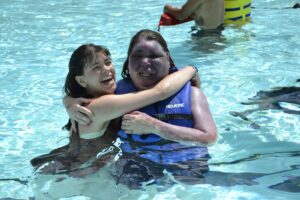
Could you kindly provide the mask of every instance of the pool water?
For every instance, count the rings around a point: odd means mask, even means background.
[[[33,174],[33,169],[29,162],[32,158],[68,143],[67,133],[61,129],[68,118],[62,104],[62,88],[66,74],[68,61],[73,50],[83,43],[105,44],[111,51],[119,80],[122,64],[125,59],[130,38],[139,30],[146,28],[155,30],[163,7],[168,1],[146,0],[142,1],[132,0],[121,1],[117,0],[67,0],[63,1],[53,0],[48,1],[16,0],[12,2],[0,1],[0,144],[1,158],[0,171],[0,198],[28,199],[32,197],[40,199],[197,199],[299,199],[300,183],[300,115],[285,113],[279,110],[267,110],[255,112],[248,116],[249,122],[230,115],[230,111],[240,111],[256,108],[256,105],[241,105],[261,90],[269,90],[274,87],[299,86],[296,80],[300,78],[300,36],[299,27],[300,9],[289,9],[298,1],[286,0],[255,0],[252,5],[252,21],[241,27],[231,26],[226,28],[222,37],[192,38],[189,32],[192,22],[172,27],[161,27],[161,33],[167,41],[173,58],[178,66],[193,64],[197,66],[201,74],[202,88],[208,99],[211,111],[218,127],[219,138],[217,144],[208,148],[211,155],[210,166],[211,170],[227,173],[238,173],[247,172],[269,174],[254,180],[258,183],[254,185],[214,186],[207,184],[190,185],[178,184],[162,190],[157,189],[155,185],[148,186],[143,190],[129,190],[124,186],[115,184],[108,174],[109,165],[92,175],[83,179],[71,178],[63,175],[51,176]],[[272,189],[268,186],[279,184],[285,181],[298,189],[294,191],[286,189]],[[171,3],[179,6],[186,1],[176,0]],[[285,106],[300,110],[299,105],[290,104]],[[251,126],[254,121],[260,128]]]

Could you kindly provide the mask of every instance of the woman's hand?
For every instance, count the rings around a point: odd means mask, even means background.
[[[89,125],[91,122],[92,124],[92,119],[94,115],[91,111],[83,106],[90,103],[90,99],[82,98],[74,98],[67,96],[65,96],[63,101],[66,109],[70,118],[73,120],[74,120],[83,125]]]
[[[131,134],[143,134],[154,133],[155,131],[155,119],[148,115],[142,112],[137,111],[133,111],[135,112],[132,112],[123,116],[122,121],[122,125],[121,127],[126,133]]]
[[[191,80],[191,85],[200,89],[201,87],[201,82],[198,72]]]

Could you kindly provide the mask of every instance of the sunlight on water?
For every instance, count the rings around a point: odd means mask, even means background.
[[[116,67],[117,79],[121,78],[120,74],[131,36],[141,29],[145,28],[156,30],[160,14],[166,1],[156,1],[152,0],[140,1],[71,0],[63,1],[53,0],[44,2],[17,0],[13,2],[0,1],[0,22],[1,26],[0,37],[0,148],[1,152],[0,198],[27,199],[32,196],[38,199],[140,199],[202,199],[298,199],[299,193],[281,191],[281,183],[285,181],[295,182],[299,192],[300,160],[299,154],[300,132],[300,115],[284,113],[280,110],[264,110],[251,113],[246,120],[230,115],[231,111],[239,112],[257,108],[257,105],[246,105],[260,90],[267,91],[275,87],[300,86],[296,81],[300,73],[300,56],[299,9],[289,9],[296,1],[269,0],[265,1],[257,0],[253,2],[252,21],[241,27],[230,26],[225,29],[222,37],[192,38],[189,32],[193,22],[171,27],[161,27],[161,33],[168,42],[172,57],[178,66],[193,64],[198,66],[202,81],[202,88],[208,99],[211,111],[218,127],[219,141],[208,149],[212,157],[210,170],[229,173],[234,172],[273,173],[256,179],[257,185],[215,186],[207,184],[190,185],[176,184],[167,188],[158,188],[154,185],[146,186],[144,190],[129,190],[124,186],[115,182],[110,176],[109,172],[112,162],[98,172],[83,179],[59,175],[43,175],[33,174],[33,169],[29,161],[33,158],[68,143],[68,134],[60,128],[67,122],[68,117],[62,105],[62,89],[67,71],[67,64],[72,51],[83,43],[105,44],[110,50]],[[281,103],[282,107],[296,111],[300,110],[299,104]],[[185,1],[177,0],[171,3],[179,6]],[[270,185],[276,185],[273,190]],[[165,175],[172,179],[170,174]]]

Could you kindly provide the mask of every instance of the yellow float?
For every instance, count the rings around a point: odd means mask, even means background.
[[[225,15],[224,20],[225,24],[236,23],[242,23],[250,20],[251,10],[251,4],[252,0],[224,0],[225,4]]]

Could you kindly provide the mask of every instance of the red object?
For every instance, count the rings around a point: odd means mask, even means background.
[[[179,24],[187,22],[193,20],[192,18],[188,17],[183,20],[179,20],[172,16],[166,13],[163,13],[161,16],[158,26],[158,31],[160,28],[160,26],[170,26]]]

